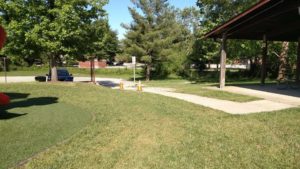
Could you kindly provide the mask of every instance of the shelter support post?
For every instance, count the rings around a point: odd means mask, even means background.
[[[226,34],[223,34],[221,44],[221,49],[220,66],[220,87],[221,89],[225,87],[226,79],[226,66],[227,50],[227,39]]]
[[[264,85],[265,83],[265,81],[267,73],[267,60],[268,48],[268,44],[266,35],[263,36],[262,52],[262,60],[261,75],[261,85]]]
[[[296,82],[300,82],[300,36],[298,39],[298,51],[297,56],[296,71]]]

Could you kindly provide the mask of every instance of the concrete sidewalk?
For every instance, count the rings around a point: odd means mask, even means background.
[[[264,98],[265,100],[254,101],[250,102],[242,103],[211,98],[194,95],[192,94],[176,93],[174,89],[168,88],[146,87],[143,88],[143,92],[153,93],[182,100],[203,106],[222,111],[232,114],[246,114],[273,111],[296,107],[300,106],[300,98],[296,97],[290,96],[267,92],[260,91],[238,87],[231,86],[224,89],[221,91],[226,91],[241,94],[249,95]],[[134,83],[129,81],[125,81],[121,79],[113,78],[96,78],[97,84],[116,89],[119,89],[119,85],[121,81],[123,81],[125,90],[129,90],[136,91],[136,87],[134,87]],[[8,77],[7,80],[8,83],[31,82],[35,82],[34,76],[15,76],[13,77]],[[90,81],[90,77],[75,77],[73,82],[85,82]],[[221,90],[215,87],[209,87],[210,90]],[[4,77],[0,77],[0,83],[4,83]]]
[[[224,91],[240,94],[258,97],[261,98],[271,101],[279,103],[287,104],[296,106],[300,106],[300,96],[300,92],[297,90],[281,90],[277,89],[272,86],[255,87],[251,88],[241,86],[228,86],[221,90]],[[207,87],[208,89],[215,90],[220,90],[219,88],[215,87]],[[280,94],[275,92],[280,92],[278,91],[282,92]],[[290,93],[293,92],[293,95]],[[299,93],[299,94],[295,94],[298,93]]]
[[[7,76],[7,83],[16,83],[29,82],[33,82],[35,81],[35,77],[33,76]],[[0,83],[5,83],[5,77],[1,76],[0,79]]]
[[[254,101],[243,103],[236,102],[217,99],[198,96],[190,94],[176,93],[172,91],[169,90],[171,89],[157,88],[144,88],[143,91],[145,92],[157,94],[175,98],[193,103],[214,109],[226,112],[226,113],[235,114],[248,114],[253,113],[266,112],[280,110],[286,109],[294,107],[298,107],[297,106],[289,104],[280,103],[268,100],[264,100]]]

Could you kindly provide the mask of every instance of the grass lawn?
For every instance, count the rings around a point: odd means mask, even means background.
[[[224,91],[215,90],[211,90],[204,87],[207,87],[212,85],[216,85],[218,84],[210,83],[200,83],[202,82],[196,83],[192,83],[188,81],[179,79],[175,79],[171,80],[156,80],[144,83],[148,86],[172,88],[176,90],[175,92],[191,94],[207,97],[220,99],[238,102],[247,102],[251,101],[260,100],[261,98],[250,96],[239,94],[232,93]]]
[[[118,68],[114,69],[96,69],[95,72],[97,77],[107,77],[118,78],[131,79],[133,76],[133,70],[129,68],[127,69],[123,69]],[[28,68],[20,68],[17,70],[13,70],[8,72],[7,75],[10,76],[35,76],[44,75],[48,73],[48,68],[44,67],[32,67]],[[67,68],[71,74],[76,77],[81,77],[90,76],[90,69],[82,69],[73,67],[69,67]],[[140,75],[142,70],[141,69],[137,69],[137,78],[141,77]],[[2,71],[0,76],[4,76],[4,74]]]
[[[52,137],[61,137],[69,125],[60,124],[59,120],[71,123],[74,117],[80,117],[81,113],[88,114],[94,114],[93,120],[82,130],[63,143],[51,148],[47,151],[39,154],[20,168],[61,168],[65,169],[70,168],[168,168],[300,168],[300,108],[291,109],[282,111],[248,115],[232,115],[171,98],[145,93],[113,90],[86,84],[18,84],[0,85],[2,91],[13,93],[20,93],[24,91],[34,97],[49,97],[58,98],[57,103],[48,105],[52,108],[69,105],[72,110],[65,110],[60,113],[53,111],[56,116],[62,113],[67,113],[69,118],[58,117],[57,125],[42,119],[41,114],[47,114],[48,108],[42,108],[47,105],[8,109],[8,113],[24,113],[28,111],[27,115],[20,116],[7,120],[0,120],[1,141],[0,158],[5,159],[11,159],[10,154],[20,154],[25,150],[18,150],[23,142],[17,140],[26,140],[31,150]],[[18,124],[23,124],[25,128],[33,127],[35,131],[30,137],[18,132]],[[85,124],[87,120],[85,116],[74,122]],[[9,164],[16,164],[19,160],[13,158]],[[43,135],[44,139],[34,142],[39,135]],[[7,165],[7,160],[1,160],[0,166]],[[38,127],[30,122],[35,123],[43,121]],[[44,115],[49,119],[57,117]],[[23,160],[31,154],[22,156]],[[3,138],[2,134],[11,136]],[[11,134],[5,131],[15,131]],[[33,112],[36,107],[38,112]],[[50,145],[42,145],[46,148]]]

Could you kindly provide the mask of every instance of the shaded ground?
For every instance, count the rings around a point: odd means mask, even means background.
[[[278,84],[267,84],[263,86],[258,84],[253,84],[251,85],[247,84],[245,85],[234,85],[234,86],[248,89],[260,91],[265,92],[273,93],[283,95],[289,96],[298,97],[300,98],[300,88],[294,87],[296,88],[288,87],[290,86],[285,86],[285,88],[281,88],[283,87],[276,85]]]
[[[258,97],[275,102],[297,106],[300,106],[300,91],[299,89],[295,89],[289,88],[282,90],[283,89],[278,89],[276,85],[272,84],[267,85],[263,86],[257,85],[249,85],[229,86],[226,87],[222,90],[229,92],[236,93]],[[209,89],[213,89],[219,91],[219,89],[215,87],[209,87]]]

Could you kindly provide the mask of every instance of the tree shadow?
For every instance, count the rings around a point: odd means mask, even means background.
[[[11,113],[5,112],[1,112],[0,115],[0,120],[6,120],[11,119],[25,115],[26,115],[26,113],[22,114]]]
[[[42,97],[32,98],[28,98],[29,94],[17,93],[4,93],[6,94],[9,96],[10,96],[12,102],[8,105],[4,106],[0,106],[0,120],[6,120],[22,116],[26,115],[28,113],[12,113],[8,112],[8,110],[16,108],[21,108],[35,106],[41,106],[45,105],[54,104],[58,102],[58,98],[54,97]],[[23,99],[22,98],[26,100],[16,101],[12,101],[18,99]]]
[[[235,86],[247,89],[255,90],[265,92],[284,95],[288,96],[299,97],[300,97],[300,89],[298,86],[297,88],[287,87],[283,89],[279,88],[277,83],[267,83],[264,85],[259,84],[261,83],[251,84],[242,84],[236,83],[234,84],[230,84],[230,86]]]
[[[114,87],[119,86],[119,84],[113,81],[105,80],[107,81],[98,81],[97,83],[102,86],[107,87]]]
[[[4,93],[10,97],[10,100],[21,99],[27,98],[30,94],[28,93]]]

